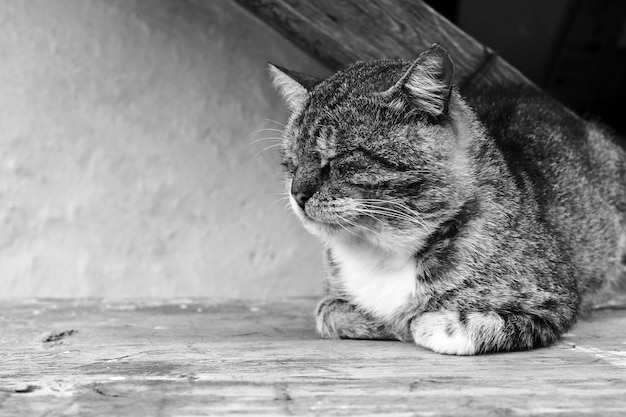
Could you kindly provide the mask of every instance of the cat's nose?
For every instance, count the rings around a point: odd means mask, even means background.
[[[291,183],[290,191],[293,198],[300,208],[304,211],[306,202],[313,197],[320,188],[321,180],[317,171],[313,169],[299,169]]]
[[[311,196],[303,192],[293,192],[292,190],[292,195],[294,199],[298,205],[303,211],[305,207],[305,203],[309,200],[310,197]]]

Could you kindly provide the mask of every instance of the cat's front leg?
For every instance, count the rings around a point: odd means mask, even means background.
[[[397,338],[385,323],[360,310],[355,306],[347,301],[333,296],[327,296],[320,301],[316,310],[316,314],[317,330],[321,337],[327,339],[366,339],[395,340]]]
[[[535,315],[515,314],[499,314],[493,311],[475,312],[465,312],[449,310],[440,310],[423,313],[412,320],[410,327],[413,338],[416,344],[439,353],[458,355],[470,355],[495,352],[526,350],[549,345],[558,339],[563,330],[548,320]]]

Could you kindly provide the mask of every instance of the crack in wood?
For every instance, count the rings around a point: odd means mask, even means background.
[[[16,388],[8,388],[0,387],[0,392],[12,393],[19,394],[26,394],[34,392],[41,389],[41,387],[37,385],[29,384],[24,387]]]
[[[79,332],[73,328],[68,330],[54,330],[44,335],[42,339],[42,343],[51,343],[58,342],[65,338],[69,337]]]
[[[281,385],[275,387],[276,389],[276,394],[274,400],[277,401],[291,401],[293,400],[291,396],[290,396],[286,385],[283,386]]]
[[[126,397],[126,396],[121,394],[108,392],[103,385],[104,384],[95,384],[92,386],[92,390],[96,393],[103,396],[115,398]]]
[[[294,415],[290,407],[290,403],[294,400],[291,396],[288,391],[288,383],[275,383],[274,386],[275,392],[274,401],[280,403],[285,414],[288,415]]]

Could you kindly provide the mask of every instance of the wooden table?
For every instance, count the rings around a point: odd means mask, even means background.
[[[459,416],[578,415],[626,416],[626,304],[622,303],[598,311],[580,324],[557,345],[537,351],[469,357],[442,356],[405,343],[348,340],[336,341],[319,340],[313,330],[312,312],[316,300],[306,298],[267,303],[235,301],[182,300],[158,301],[39,300],[0,302],[0,416],[66,416],[70,415],[153,416],[245,415],[338,415]]]

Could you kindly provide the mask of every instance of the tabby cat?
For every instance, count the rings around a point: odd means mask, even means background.
[[[600,294],[626,276],[626,153],[601,126],[582,121],[546,96],[518,87],[463,98],[453,83],[453,63],[444,48],[435,44],[412,61],[400,59],[358,62],[324,80],[270,65],[273,80],[292,113],[284,132],[282,154],[291,206],[306,228],[323,241],[328,263],[327,294],[316,309],[317,329],[323,338],[394,339],[411,342],[440,353],[462,355],[531,349],[552,344],[575,323],[580,314]]]

